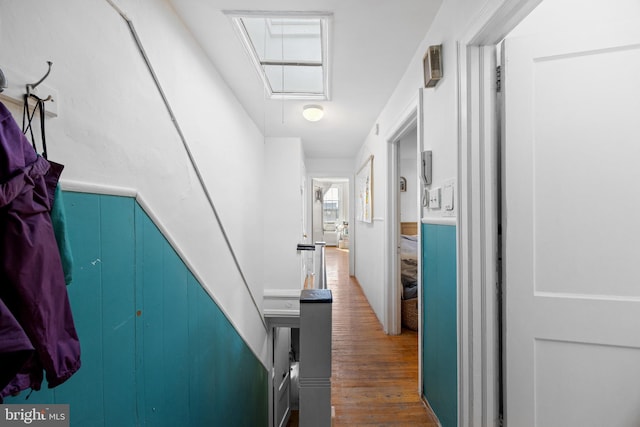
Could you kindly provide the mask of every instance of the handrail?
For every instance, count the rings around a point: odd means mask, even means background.
[[[227,247],[242,281],[249,295],[254,307],[258,313],[264,327],[267,331],[267,324],[246,278],[218,212],[214,204],[212,197],[201,173],[200,169],[188,144],[185,136],[179,124],[163,88],[140,39],[133,23],[123,11],[117,7],[113,0],[106,0],[124,20],[128,26],[135,43],[150,74],[180,139],[209,205],[215,218]]]

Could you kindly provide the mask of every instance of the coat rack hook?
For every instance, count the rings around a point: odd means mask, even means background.
[[[31,95],[31,92],[36,89],[36,87],[42,83],[48,76],[50,74],[53,63],[51,61],[47,61],[48,67],[48,69],[46,73],[40,80],[35,83],[26,85],[27,95]]]

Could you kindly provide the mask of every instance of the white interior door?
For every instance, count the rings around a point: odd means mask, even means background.
[[[606,30],[598,28],[588,34],[506,39],[503,46],[504,98],[503,228],[505,232],[505,420],[508,427],[640,426],[640,24]]]

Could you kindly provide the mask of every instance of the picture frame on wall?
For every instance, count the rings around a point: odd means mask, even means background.
[[[374,156],[370,155],[363,165],[358,171],[356,175],[356,192],[357,196],[356,205],[356,219],[362,222],[369,223],[373,223],[373,160]]]

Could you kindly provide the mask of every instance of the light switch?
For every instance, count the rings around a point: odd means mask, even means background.
[[[444,186],[443,193],[443,205],[444,209],[448,211],[452,211],[454,208],[454,191],[453,184],[449,184]]]
[[[433,189],[429,191],[429,208],[432,209],[440,209],[441,203],[441,188],[439,187]]]

